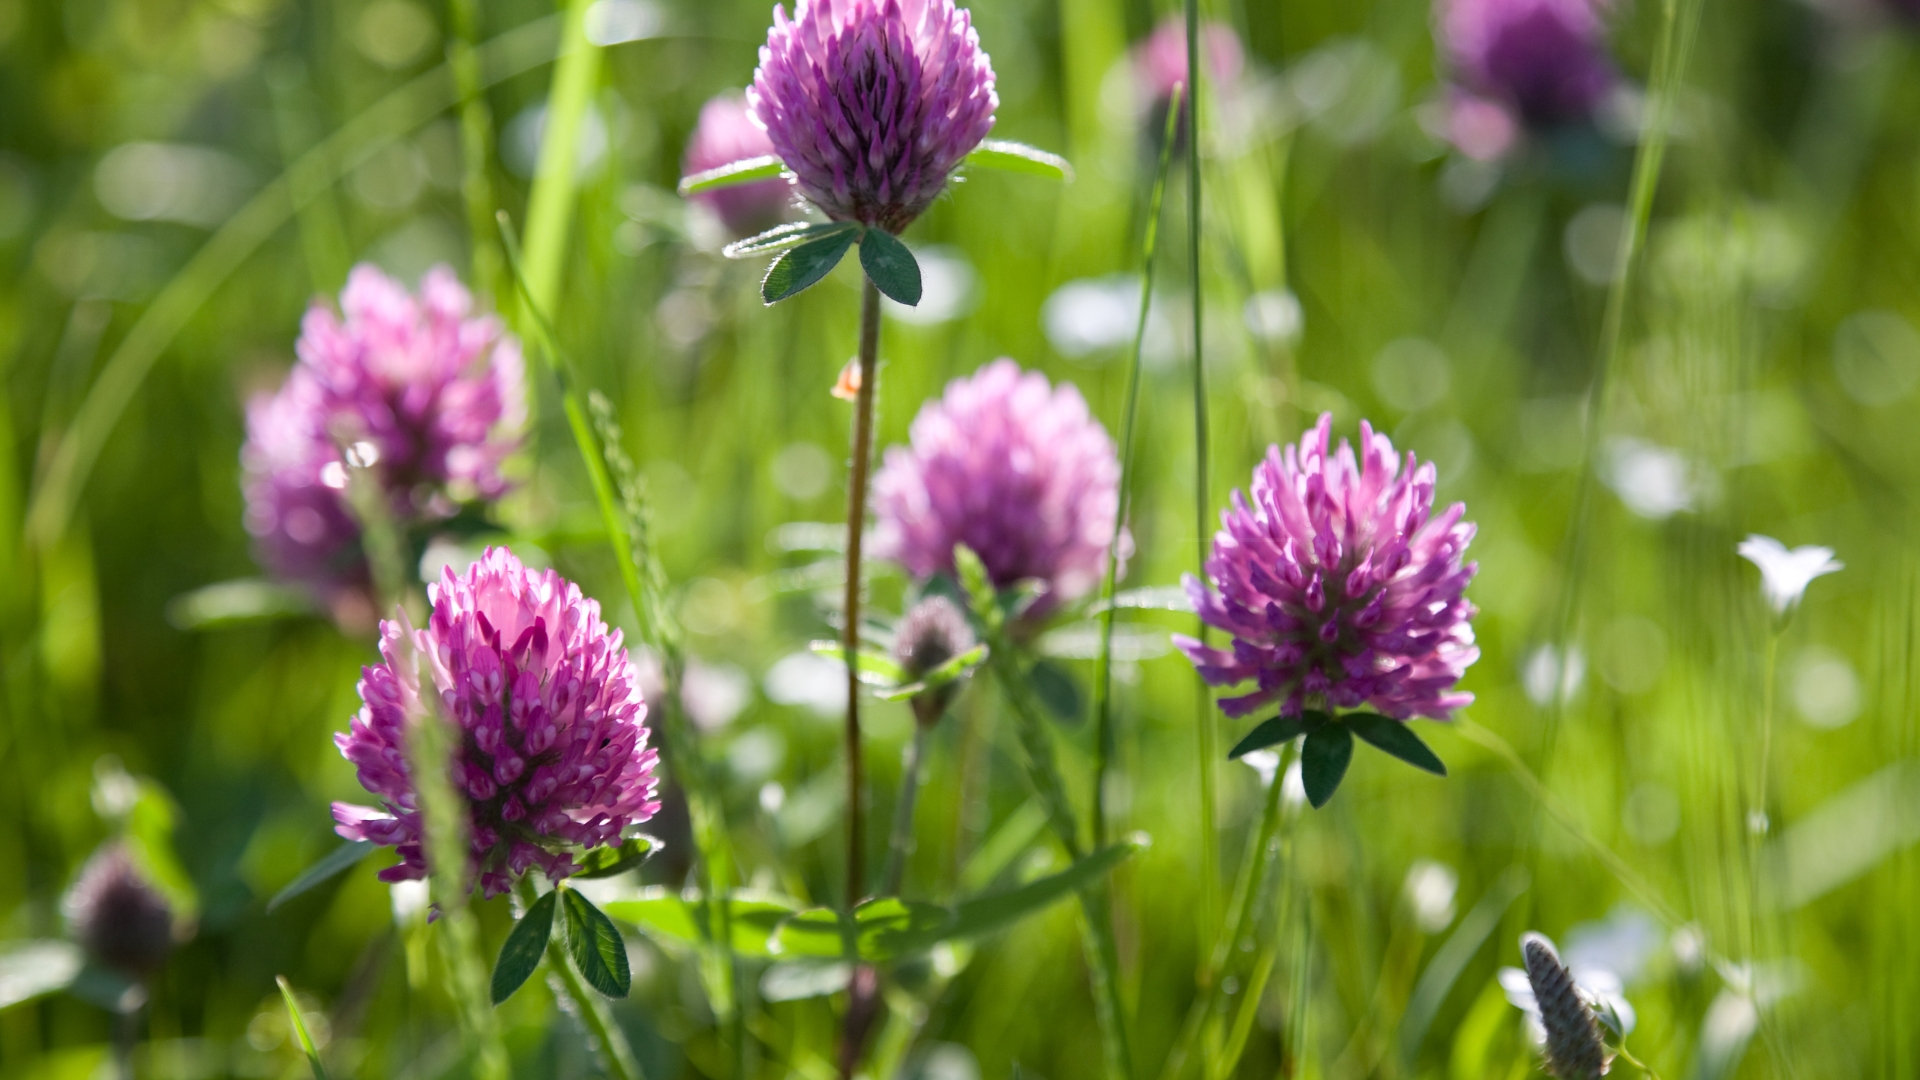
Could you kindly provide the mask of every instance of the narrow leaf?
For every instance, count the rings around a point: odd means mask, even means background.
[[[838,910],[824,907],[809,909],[795,914],[782,923],[773,937],[772,946],[775,955],[785,958],[841,959],[856,951],[854,947],[855,935],[851,919]]]
[[[1298,717],[1276,716],[1263,722],[1233,747],[1229,754],[1229,760],[1239,759],[1246,754],[1286,742],[1300,735],[1311,731],[1329,721],[1327,714],[1312,710],[1306,710]]]
[[[956,544],[953,553],[958,576],[968,606],[990,633],[998,633],[1003,620],[998,598],[983,563],[975,552],[965,544]]]
[[[653,939],[698,946],[707,942],[710,921],[705,898],[697,893],[679,894],[657,886],[642,890],[637,899],[608,902],[603,908],[610,917],[635,926]],[[761,957],[771,956],[770,940],[781,922],[802,908],[796,900],[754,890],[729,893],[733,951],[741,955]]]
[[[762,999],[768,1002],[792,1001],[824,996],[844,990],[848,986],[854,965],[844,962],[823,963],[806,961],[787,963],[776,963],[768,967],[759,984]]]
[[[858,958],[869,963],[885,963],[914,952],[922,951],[951,936],[951,927],[955,918],[953,910],[941,905],[888,897],[865,901],[856,907],[853,918]]]
[[[846,232],[857,232],[859,226],[849,222],[792,222],[779,225],[755,236],[728,244],[721,253],[728,259],[739,259],[798,245],[802,243]]]
[[[521,986],[537,967],[550,940],[556,900],[560,890],[554,889],[540,896],[512,928],[500,951],[491,977],[491,1001],[496,1006],[506,1000]]]
[[[1361,738],[1381,750],[1414,766],[1443,777],[1447,775],[1446,767],[1433,751],[1413,732],[1407,723],[1377,714],[1358,713],[1342,716],[1342,722]]]
[[[1069,894],[1096,882],[1142,848],[1138,843],[1126,842],[1108,846],[1088,855],[1061,872],[1043,877],[1011,890],[968,899],[957,905],[954,922],[945,935],[949,939],[981,936],[1011,925],[1041,910]]]
[[[624,998],[630,990],[631,976],[625,943],[609,918],[575,889],[566,888],[564,892],[568,949],[577,970],[596,991],[609,998]]]
[[[1308,734],[1302,749],[1302,779],[1309,802],[1316,809],[1324,806],[1334,793],[1348,768],[1353,748],[1352,734],[1343,724],[1333,723],[1316,728]]]
[[[783,253],[771,264],[762,284],[763,303],[770,305],[799,293],[822,279],[840,262],[855,239],[855,230],[848,229],[808,241]]]
[[[1039,660],[1028,670],[1028,678],[1038,699],[1056,719],[1068,723],[1076,723],[1081,719],[1083,702],[1078,686],[1069,674],[1057,664],[1047,660]]]
[[[1071,165],[1064,157],[1017,142],[1001,140],[985,140],[966,157],[966,164],[1070,182],[1074,175]]]
[[[356,865],[375,849],[376,845],[368,841],[348,841],[317,861],[271,898],[265,909],[270,914],[292,899],[308,891]]]
[[[861,242],[861,263],[868,277],[884,295],[906,306],[917,306],[922,296],[923,287],[920,269],[912,253],[898,238],[879,228],[868,228]]]
[[[741,160],[683,177],[679,182],[677,190],[683,196],[776,177],[784,171],[785,165],[776,155],[766,155]]]
[[[288,1012],[292,1029],[300,1046],[308,1060],[315,1080],[328,1080],[328,1075],[311,1036],[288,980],[283,976],[275,976]]]
[[[909,677],[908,672],[888,655],[874,650],[862,649],[857,656],[857,671],[862,683],[869,685],[891,689],[906,682]],[[816,640],[809,643],[810,650],[817,655],[843,663],[845,659],[845,651],[841,643],[827,640]]]
[[[920,681],[901,685],[879,695],[884,700],[891,701],[906,700],[919,694],[951,683],[967,674],[986,659],[989,649],[982,643],[930,670]]]
[[[578,879],[597,879],[615,876],[640,865],[657,853],[664,846],[658,839],[645,835],[637,835],[625,839],[621,844],[602,847],[589,852],[578,860],[582,867],[571,876]]]

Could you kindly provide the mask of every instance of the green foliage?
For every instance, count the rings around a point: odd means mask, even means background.
[[[680,195],[689,195],[776,177],[784,171],[785,165],[777,156],[766,155],[741,160],[681,178],[677,186]]]
[[[607,915],[576,890],[562,887],[553,891],[561,893],[565,919],[565,933],[568,952],[578,972],[595,991],[609,998],[626,997],[631,987],[631,974],[625,942]]]
[[[887,297],[910,307],[919,305],[923,287],[920,269],[910,250],[894,236],[882,228],[865,229],[860,240],[861,264],[867,276]]]
[[[266,910],[271,913],[289,901],[328,881],[358,864],[376,849],[376,845],[366,841],[347,841],[338,846],[302,872],[268,901]]]
[[[781,253],[770,265],[761,284],[761,295],[764,303],[770,305],[794,295],[816,284],[837,266],[859,235],[859,229],[830,230],[824,235],[806,241]]]
[[[276,976],[276,980],[287,1011],[290,1025],[299,1046],[311,1069],[314,1080],[328,1080],[328,1075],[291,986],[284,976]]]
[[[579,867],[572,876],[577,879],[588,880],[615,876],[636,868],[659,852],[662,845],[656,838],[644,835],[626,837],[620,844],[597,848],[576,859]]]
[[[562,890],[554,889],[542,894],[515,923],[502,945],[492,973],[490,990],[492,1003],[496,1006],[510,997],[529,978],[544,956],[551,938],[556,902]]]

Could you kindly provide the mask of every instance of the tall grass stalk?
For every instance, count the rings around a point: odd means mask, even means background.
[[[1575,637],[1580,588],[1584,578],[1598,457],[1612,375],[1619,362],[1627,304],[1644,252],[1647,229],[1670,134],[1675,104],[1705,0],[1661,0],[1660,31],[1650,75],[1649,104],[1631,172],[1626,222],[1619,238],[1596,356],[1598,361],[1582,405],[1583,441],[1580,467],[1564,550],[1563,572],[1553,627],[1562,663]],[[1550,762],[1564,708],[1564,695],[1553,695],[1545,709],[1545,732],[1539,760]]]
[[[478,0],[449,0],[448,10],[451,39],[447,61],[459,95],[459,119],[462,166],[461,190],[468,223],[471,279],[475,292],[498,305],[511,289],[504,279],[505,265],[496,237],[494,218],[496,210],[491,173],[494,150],[493,122],[477,52],[480,15]]]
[[[530,305],[544,312],[553,313],[561,284],[563,260],[576,202],[580,137],[601,74],[602,48],[588,40],[584,23],[593,0],[568,0],[560,37],[560,50],[545,110],[540,148],[527,209],[526,244],[521,271]]]
[[[1115,746],[1112,712],[1112,631],[1121,539],[1131,507],[1135,438],[1142,355],[1153,291],[1157,239],[1165,186],[1185,88],[1177,83],[1171,93],[1155,177],[1152,185],[1143,234],[1139,309],[1130,349],[1128,375],[1121,422],[1119,500],[1109,544],[1100,598],[1100,628],[1096,656],[1094,715],[1096,719],[1095,758],[1091,821],[1095,848],[1104,845],[1108,832],[1106,788]]]
[[[79,497],[106,441],[157,360],[221,284],[229,278],[299,210],[388,145],[441,114],[460,99],[449,69],[444,63],[419,76],[360,113],[257,192],[207,240],[157,294],[114,349],[52,453],[32,495],[24,531],[30,545],[40,551],[51,551],[68,527]],[[483,86],[491,86],[551,61],[558,20],[549,16],[497,36],[478,50]]]
[[[1251,945],[1260,914],[1268,908],[1270,871],[1281,839],[1279,833],[1285,806],[1283,792],[1288,764],[1296,752],[1290,743],[1282,748],[1274,776],[1268,785],[1262,815],[1243,856],[1221,932],[1216,936],[1202,974],[1201,991],[1190,1007],[1177,1040],[1161,1072],[1161,1080],[1182,1080],[1197,1041],[1203,1046],[1204,1074],[1210,1080],[1230,1074],[1239,1052],[1230,1053],[1216,1032],[1226,1000],[1223,978],[1241,945]],[[1249,984],[1246,991],[1257,999],[1257,994]],[[1270,957],[1263,963],[1270,968]]]
[[[1188,257],[1191,292],[1192,387],[1195,447],[1194,489],[1196,538],[1196,570],[1203,580],[1210,536],[1209,427],[1204,352],[1204,276],[1201,261],[1202,210],[1201,79],[1198,0],[1185,0],[1186,43],[1188,80],[1187,127],[1188,180],[1187,199]],[[1201,941],[1218,932],[1214,916],[1218,905],[1218,855],[1216,844],[1217,723],[1208,687],[1195,675],[1200,851],[1200,911]],[[1210,643],[1210,628],[1200,620],[1196,635],[1203,644]]]
[[[732,884],[732,859],[714,779],[686,722],[679,697],[684,665],[677,625],[668,609],[663,570],[649,541],[647,510],[637,474],[621,447],[611,407],[600,400],[599,416],[591,418],[579,395],[577,376],[552,327],[528,288],[511,220],[502,211],[496,216],[511,276],[517,285],[542,354],[547,357],[561,389],[563,408],[587,473],[604,528],[643,639],[661,657],[665,687],[659,707],[667,757],[680,780],[689,804],[696,872],[704,875],[711,922],[706,927],[709,966],[717,969],[707,981],[728,1058],[736,1077],[744,1075],[745,1022],[740,1002],[738,961],[733,951],[728,894]]]

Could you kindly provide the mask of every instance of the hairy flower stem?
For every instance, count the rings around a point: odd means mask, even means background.
[[[420,687],[407,736],[407,752],[422,821],[422,839],[429,867],[430,896],[439,913],[439,940],[462,1035],[472,1057],[472,1073],[479,1080],[508,1080],[510,1063],[495,1015],[486,998],[486,968],[481,959],[479,930],[467,903],[471,885],[468,868],[470,846],[465,801],[452,785],[450,768],[458,743],[436,707],[439,698],[409,635],[403,635],[401,657],[415,686]]]
[[[623,1032],[610,1014],[604,1001],[588,987],[573,966],[560,936],[549,936],[545,952],[547,966],[559,978],[564,995],[594,1042],[596,1051],[611,1080],[645,1080]],[[530,907],[539,897],[530,877],[522,877],[515,888],[523,910]]]
[[[847,677],[847,706],[845,732],[847,761],[847,813],[846,904],[849,910],[860,901],[865,889],[862,795],[864,782],[859,712],[860,690],[858,667],[863,530],[870,468],[875,387],[880,324],[880,293],[873,281],[863,279],[858,356],[859,377],[848,490],[843,642]]]
[[[1291,742],[1282,748],[1279,764],[1268,790],[1260,823],[1241,862],[1224,926],[1231,930],[1216,937],[1202,976],[1202,992],[1195,999],[1161,1074],[1161,1080],[1181,1080],[1194,1046],[1223,1010],[1225,995],[1220,985],[1238,943],[1250,939],[1260,912],[1266,908],[1269,873],[1278,845],[1278,832],[1283,816],[1285,776],[1290,757],[1296,752]],[[1205,1073],[1210,1077],[1231,1072],[1231,1062],[1222,1070],[1211,1060]]]
[[[1095,695],[1096,736],[1091,823],[1094,847],[1103,846],[1107,836],[1106,782],[1111,768],[1115,738],[1111,708],[1112,666],[1111,646],[1120,544],[1130,504],[1130,488],[1142,352],[1153,290],[1158,230],[1167,174],[1185,87],[1177,82],[1171,92],[1159,159],[1144,228],[1139,312],[1130,352],[1129,372],[1121,422],[1119,500],[1110,537],[1101,594],[1100,632],[1096,660]]]

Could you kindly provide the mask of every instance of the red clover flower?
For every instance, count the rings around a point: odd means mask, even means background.
[[[1179,635],[1174,640],[1212,686],[1254,683],[1252,691],[1219,701],[1226,715],[1238,718],[1277,703],[1282,716],[1298,716],[1307,708],[1371,708],[1393,719],[1446,718],[1473,698],[1452,688],[1478,656],[1470,621],[1476,610],[1462,593],[1478,566],[1460,561],[1475,528],[1462,520],[1462,503],[1431,516],[1436,470],[1407,453],[1403,467],[1388,439],[1361,422],[1359,460],[1345,440],[1329,454],[1330,413],[1292,447],[1272,447],[1253,473],[1249,499],[1236,490],[1205,567],[1210,583],[1186,576],[1187,593],[1204,622],[1232,636],[1228,648],[1213,648]]]
[[[1118,508],[1120,467],[1112,441],[1071,383],[1052,387],[1044,376],[1003,358],[949,384],[943,397],[925,404],[911,426],[909,447],[891,447],[873,484],[877,527],[873,549],[919,578],[954,570],[954,545],[964,543],[978,554],[996,588],[1035,578],[1046,586],[1041,608],[1086,594],[1100,582]],[[1122,559],[1131,543],[1122,533]]]
[[[922,213],[942,191],[950,175],[990,131],[997,106],[992,68],[966,13],[948,0],[798,0],[792,20],[779,5],[748,96],[749,107],[804,195],[835,221],[856,221],[897,234]]]
[[[426,629],[412,630],[403,619],[381,623],[382,663],[364,668],[358,689],[365,705],[336,743],[367,790],[381,798],[379,809],[337,802],[332,809],[341,837],[396,847],[402,861],[380,873],[386,882],[423,878],[427,869],[421,845],[421,825],[404,742],[418,694],[406,635],[430,672],[442,712],[461,733],[451,772],[454,786],[469,802],[472,857],[485,896],[510,890],[515,878],[536,867],[555,880],[579,869],[574,855],[620,842],[626,829],[655,815],[657,750],[650,749],[639,675],[618,630],[608,630],[597,603],[553,571],[533,571],[503,548],[491,548],[461,577],[448,567],[431,593],[432,610]]]

